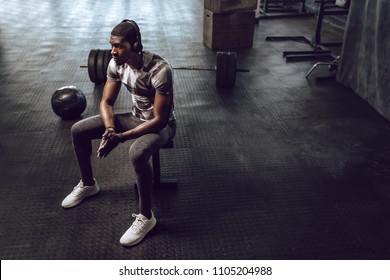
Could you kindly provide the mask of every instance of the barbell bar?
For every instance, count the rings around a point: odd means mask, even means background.
[[[245,69],[237,68],[237,57],[235,52],[217,52],[216,65],[212,68],[190,67],[173,67],[174,70],[206,71],[212,71],[216,73],[216,88],[233,88],[235,85],[237,72],[250,72],[250,69]],[[111,50],[92,49],[89,54],[88,59],[88,65],[81,65],[80,67],[84,68],[88,68],[88,73],[89,77],[92,82],[97,84],[101,84],[106,82],[106,74],[109,62],[111,59]]]

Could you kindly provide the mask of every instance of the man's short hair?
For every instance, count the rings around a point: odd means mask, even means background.
[[[124,37],[124,40],[128,42],[133,46],[137,41],[137,33],[136,29],[134,25],[128,22],[122,22],[120,23],[114,27],[111,33],[112,36],[120,36]]]

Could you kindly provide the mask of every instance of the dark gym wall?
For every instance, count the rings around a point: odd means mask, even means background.
[[[338,73],[338,80],[345,85],[352,88],[355,92],[369,103],[377,111],[390,120],[390,98],[389,94],[390,90],[390,69],[389,65],[390,55],[390,46],[388,37],[388,33],[390,29],[390,20],[388,16],[390,12],[390,4],[388,0],[383,0],[373,1],[365,0],[363,1],[352,1],[345,33],[341,61]]]

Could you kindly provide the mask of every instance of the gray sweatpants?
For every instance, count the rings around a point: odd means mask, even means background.
[[[129,157],[136,173],[138,189],[140,197],[140,209],[145,207],[150,209],[151,191],[153,179],[152,170],[149,160],[153,154],[159,150],[167,141],[173,138],[176,132],[176,126],[175,122],[170,122],[167,126],[157,133],[146,134],[136,139],[131,145],[129,151]],[[92,146],[91,140],[96,139],[101,139],[105,129],[99,114],[82,120],[74,124],[71,129],[73,145],[83,181],[88,181],[93,180],[93,173],[91,164]],[[143,123],[130,113],[120,113],[115,115],[115,131],[119,133],[129,130]]]

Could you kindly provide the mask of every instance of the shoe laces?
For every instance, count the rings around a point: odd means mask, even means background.
[[[86,188],[87,187],[83,185],[81,181],[77,186],[75,186],[72,192],[73,195],[77,196],[81,194]]]
[[[139,233],[142,231],[145,226],[147,221],[143,220],[141,214],[137,214],[139,215],[133,213],[132,216],[133,217],[137,218],[136,219],[133,223],[131,227],[134,232],[138,234]]]

